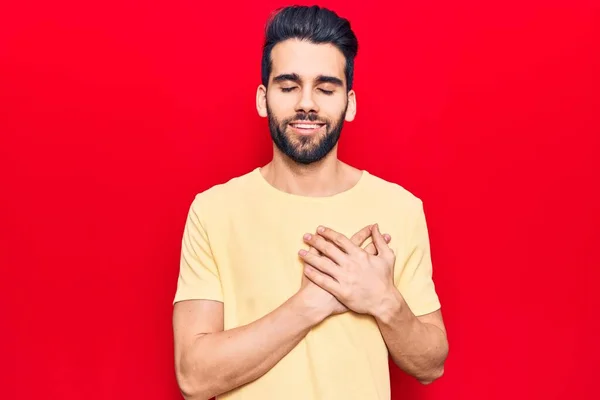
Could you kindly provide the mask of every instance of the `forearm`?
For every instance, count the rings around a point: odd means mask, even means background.
[[[180,387],[187,400],[206,400],[257,379],[272,368],[300,342],[310,329],[324,318],[319,311],[306,306],[299,295],[292,297],[278,308],[255,322],[229,330],[208,334],[198,337],[181,361]]]
[[[433,382],[443,374],[443,367],[448,351],[448,345],[445,333],[435,325],[421,322],[411,311],[399,292],[393,291],[386,299],[378,311],[374,315],[392,358],[396,365],[406,372],[425,384]]]

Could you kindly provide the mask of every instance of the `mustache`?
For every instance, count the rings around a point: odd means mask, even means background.
[[[299,112],[293,117],[291,117],[285,120],[284,122],[286,125],[292,121],[303,121],[318,122],[323,123],[329,125],[329,121],[325,119],[320,118],[317,113],[311,113]]]

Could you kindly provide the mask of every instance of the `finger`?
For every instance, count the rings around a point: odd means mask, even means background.
[[[314,268],[318,269],[321,272],[330,276],[337,281],[338,275],[341,271],[340,268],[327,258],[318,255],[312,254],[304,250],[300,250],[299,255],[305,262]]]
[[[320,226],[317,230],[318,234],[326,239],[333,244],[346,253],[351,255],[363,250],[359,246],[355,244],[349,239],[344,235],[330,228]]]
[[[357,246],[362,246],[362,245],[367,238],[371,235],[371,231],[372,225],[367,225],[367,226],[363,228],[352,236],[350,240],[353,243]]]
[[[319,255],[320,255],[319,251],[315,248],[313,246],[309,246],[309,248],[308,252],[312,254]]]
[[[380,232],[378,224],[375,224],[375,225],[372,231],[373,241],[374,244],[377,250],[377,253],[381,255],[386,254],[388,253],[390,249],[389,248],[383,236]]]
[[[372,241],[365,249],[366,252],[372,255],[376,255],[378,254],[377,249]],[[391,241],[391,236],[388,234],[384,234],[383,237],[385,241],[385,242],[389,244]]]
[[[309,250],[313,253],[318,255],[320,256],[324,255],[321,252],[312,246],[309,246]]]
[[[327,257],[334,262],[338,264],[343,263],[347,255],[339,248],[337,246],[320,235],[305,234],[304,239],[306,243],[313,247],[323,255]]]
[[[333,296],[338,297],[340,292],[340,284],[335,280],[331,277],[321,272],[317,269],[308,264],[305,264],[304,272],[305,276],[315,284],[325,290],[332,294]]]
[[[308,252],[317,256],[319,256],[321,255],[318,250],[311,246],[308,246]],[[308,279],[304,273],[302,276],[302,281],[306,280]]]
[[[370,243],[366,248],[365,246],[365,251],[369,254],[373,255],[377,255],[377,250],[373,243]]]

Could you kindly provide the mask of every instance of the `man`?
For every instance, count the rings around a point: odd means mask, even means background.
[[[268,118],[274,148],[273,159],[269,164],[198,194],[191,204],[182,241],[181,262],[173,316],[177,381],[185,399],[203,400],[215,397],[232,400],[390,399],[388,358],[424,384],[441,377],[448,347],[439,301],[434,288],[427,229],[421,201],[401,187],[350,166],[337,158],[337,144],[344,121],[352,121],[356,113],[356,94],[352,89],[353,63],[358,44],[348,22],[331,11],[316,7],[286,7],[274,15],[267,27],[262,66],[262,82],[257,91],[258,115]]]

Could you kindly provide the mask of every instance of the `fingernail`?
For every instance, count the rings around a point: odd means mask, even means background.
[[[299,253],[302,257],[303,256],[307,254],[307,251],[305,250],[300,250]]]
[[[310,240],[311,239],[311,235],[307,233],[307,234],[304,235],[304,239],[306,240]]]
[[[324,232],[325,228],[323,226],[319,226],[317,229],[318,232],[320,233]]]

